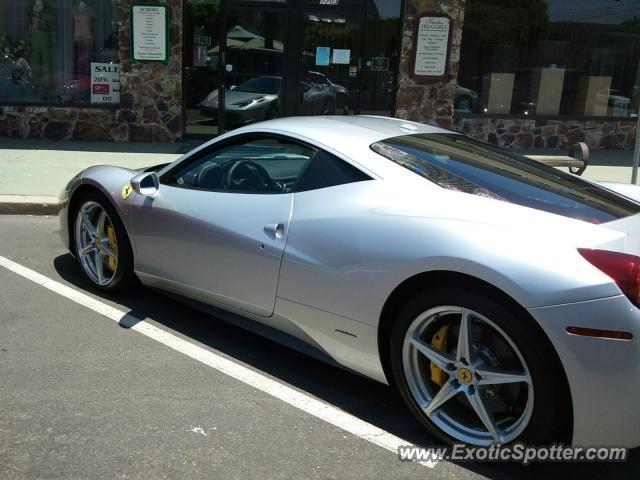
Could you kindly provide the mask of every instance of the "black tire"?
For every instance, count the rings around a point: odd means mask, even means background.
[[[331,101],[326,101],[323,106],[322,111],[322,115],[334,115],[336,110],[335,103]]]
[[[74,202],[74,207],[70,217],[70,231],[72,234],[72,247],[75,258],[85,279],[96,289],[106,292],[115,292],[138,285],[138,280],[133,270],[133,252],[124,226],[118,214],[110,202],[101,194],[97,192],[92,192],[84,195]],[[118,259],[116,268],[112,278],[109,283],[105,285],[101,285],[92,280],[85,270],[81,262],[79,254],[77,250],[76,229],[77,217],[81,207],[89,201],[97,203],[107,214],[115,232],[118,250]]]
[[[472,291],[455,288],[439,288],[422,293],[409,302],[397,317],[391,335],[388,361],[393,375],[395,384],[408,408],[426,430],[442,441],[450,444],[459,441],[442,430],[419,408],[407,383],[403,367],[403,343],[410,324],[422,313],[437,306],[452,305],[470,309],[488,318],[503,330],[520,351],[530,372],[534,395],[533,410],[529,421],[522,433],[512,441],[524,442],[529,445],[547,445],[554,442],[567,440],[563,437],[567,421],[571,418],[568,412],[563,412],[564,403],[562,397],[564,377],[561,367],[550,344],[536,325],[531,325],[532,320],[504,301]]]
[[[264,120],[268,120],[275,119],[278,115],[278,108],[277,104],[272,104],[267,110],[265,113]]]

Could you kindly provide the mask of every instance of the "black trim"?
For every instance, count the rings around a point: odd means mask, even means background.
[[[298,193],[316,190],[363,181],[372,180],[372,178],[361,170],[351,164],[324,150],[318,149],[300,174],[299,178],[292,190],[294,193]],[[318,176],[310,180],[309,176]]]

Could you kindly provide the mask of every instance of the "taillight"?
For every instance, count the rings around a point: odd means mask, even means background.
[[[640,308],[640,257],[622,253],[603,250],[578,248],[579,253],[594,266],[613,279],[614,281],[631,302]]]

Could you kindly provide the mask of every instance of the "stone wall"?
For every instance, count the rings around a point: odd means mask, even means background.
[[[463,132],[475,138],[505,147],[524,149],[529,148],[556,148],[563,149],[576,142],[583,141],[592,149],[610,148],[617,149],[634,149],[636,120],[553,120],[488,117],[458,117],[454,115],[454,98],[457,79],[464,15],[465,0],[405,0],[405,17],[403,21],[402,47],[395,115],[400,118],[439,126]],[[417,16],[425,13],[435,13],[446,14],[453,20],[447,82],[436,82],[412,78],[411,74],[415,23]]]
[[[441,126],[447,128],[452,127],[455,88],[457,83],[457,77],[464,16],[464,8],[465,0],[405,0],[405,15],[403,21],[403,25],[400,67],[396,100],[396,116],[404,119]],[[445,14],[452,19],[452,32],[449,57],[448,74],[446,82],[435,83],[431,80],[417,79],[412,77],[411,72],[414,53],[414,33],[416,18],[423,13],[432,13]]]
[[[119,107],[113,108],[35,107],[14,107],[0,106],[0,137],[64,140],[166,142],[182,140],[182,0],[159,0],[170,7],[172,15],[170,31],[170,60],[168,64],[154,63],[135,63],[131,62],[130,16],[131,0],[120,0],[118,8],[119,34],[119,50],[121,70],[121,102]]]
[[[542,120],[538,119],[471,117],[461,117],[454,120],[453,128],[474,138],[505,147],[521,149],[536,148],[564,149],[577,142],[585,142],[591,150],[600,149],[633,149],[635,144],[635,137],[636,123],[635,119],[623,121],[585,120]]]

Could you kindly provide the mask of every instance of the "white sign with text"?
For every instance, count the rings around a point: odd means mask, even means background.
[[[417,35],[414,70],[414,75],[437,77],[445,75],[447,66],[447,54],[449,45],[449,33],[451,26],[451,22],[449,18],[443,17],[431,17],[428,16],[420,18]]]
[[[167,60],[167,6],[139,5],[132,6],[133,18],[133,40],[132,38],[133,59],[140,61],[158,61],[163,62]]]

